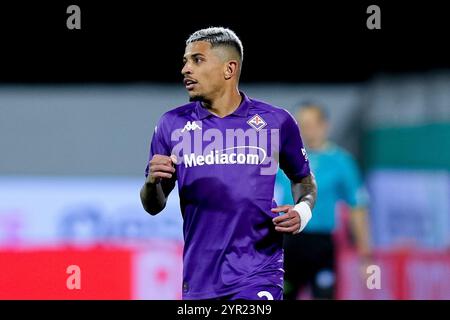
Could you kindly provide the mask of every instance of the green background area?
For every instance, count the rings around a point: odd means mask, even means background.
[[[363,143],[364,157],[363,161],[365,169],[393,168],[416,169],[431,169],[436,170],[441,169],[450,170],[450,122],[443,123],[435,123],[412,126],[383,128],[379,128],[368,131],[364,137]]]

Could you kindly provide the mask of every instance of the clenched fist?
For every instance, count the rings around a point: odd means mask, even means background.
[[[149,163],[149,173],[147,178],[147,182],[154,184],[159,183],[163,179],[170,179],[175,172],[175,167],[173,166],[177,163],[177,159],[175,155],[168,156],[164,155],[155,154],[152,158]]]

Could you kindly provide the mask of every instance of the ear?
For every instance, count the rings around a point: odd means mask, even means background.
[[[238,62],[235,60],[230,60],[226,63],[225,67],[225,71],[224,74],[226,80],[228,80],[235,76],[236,76],[238,69]]]

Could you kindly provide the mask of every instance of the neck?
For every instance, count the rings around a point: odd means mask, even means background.
[[[225,90],[209,101],[202,103],[204,107],[208,109],[212,113],[221,118],[233,113],[239,106],[241,104],[242,98],[237,87],[233,87],[235,88],[229,90]]]

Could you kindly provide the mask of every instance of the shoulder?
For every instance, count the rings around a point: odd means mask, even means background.
[[[279,123],[281,125],[287,121],[292,121],[296,123],[296,121],[292,114],[286,109],[282,107],[274,105],[264,101],[250,98],[251,103],[251,109],[252,113],[260,114],[265,114],[277,120]]]
[[[172,108],[161,115],[159,119],[155,128],[155,132],[157,130],[163,134],[170,134],[175,126],[180,126],[185,123],[186,119],[194,110],[196,103],[189,103],[184,105]]]
[[[338,157],[344,160],[353,160],[353,157],[351,153],[347,150],[341,146],[331,143],[331,148],[334,154]]]
[[[329,142],[328,151],[329,154],[339,163],[343,166],[349,168],[353,167],[356,165],[356,161],[354,157],[349,151],[342,147],[332,142]]]

